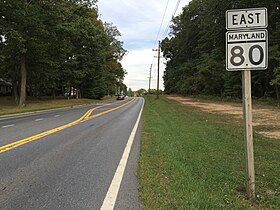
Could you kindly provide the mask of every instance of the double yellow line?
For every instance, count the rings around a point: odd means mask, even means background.
[[[108,113],[118,109],[125,106],[129,104],[135,100],[135,98],[121,105],[111,109],[105,111],[94,115],[92,117],[91,115],[93,111],[102,107],[104,107],[104,106],[96,107],[89,110],[82,116],[78,119],[74,121],[69,123],[50,130],[40,133],[36,135],[25,138],[0,147],[0,153],[7,152],[5,151],[11,150],[18,147],[28,143],[39,139],[44,137],[62,130],[68,128],[81,122],[87,121],[88,120]],[[105,107],[106,106],[110,104],[106,104]]]

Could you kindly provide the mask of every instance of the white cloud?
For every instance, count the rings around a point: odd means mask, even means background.
[[[98,6],[100,17],[103,21],[112,22],[123,35],[119,38],[124,42],[124,46],[130,53],[123,59],[122,63],[128,74],[125,78],[125,84],[134,90],[142,88],[148,89],[148,83],[149,71],[153,58],[156,53],[151,50],[157,46],[157,36],[167,2],[167,0],[162,1],[156,0],[143,1],[129,0],[98,0]],[[177,1],[169,1],[168,7],[158,39],[164,39],[163,34],[168,25],[168,22],[171,20]],[[157,62],[154,60],[152,75],[152,88],[156,89],[156,80]],[[160,88],[163,89],[163,85],[162,74],[164,66],[165,65],[161,64],[160,79]],[[191,0],[181,0],[181,3],[177,13],[181,11],[182,6],[184,6]]]
[[[124,83],[129,87],[127,88],[132,88],[133,90],[137,90],[141,88],[148,89],[149,85],[148,77],[149,77],[150,66],[153,61],[152,71],[151,74],[152,78],[151,83],[151,89],[156,89],[157,85],[157,58],[153,58],[158,54],[155,52],[151,50],[153,49],[144,49],[142,50],[135,50],[131,51],[126,55],[122,61],[122,64],[128,73],[125,78]],[[160,89],[163,89],[163,79],[162,79],[164,68],[164,59],[161,59],[160,68]]]

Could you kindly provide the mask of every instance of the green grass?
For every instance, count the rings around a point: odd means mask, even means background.
[[[29,98],[26,102],[26,106],[21,108],[16,105],[12,97],[0,97],[0,115],[14,114],[19,113],[29,112],[57,108],[68,107],[85,104],[97,103],[101,101],[99,100],[85,99],[72,99],[68,100],[64,98],[53,99],[51,98],[35,99],[37,98]],[[106,97],[102,100],[107,100],[111,99],[111,97]]]
[[[255,202],[250,202],[246,198],[244,171],[245,166],[244,155],[243,125],[235,124],[233,120],[228,116],[217,115],[203,112],[193,107],[184,106],[163,97],[157,101],[153,96],[147,96],[143,116],[143,124],[141,140],[141,148],[139,172],[140,186],[140,193],[142,209],[264,209],[280,209],[280,141],[266,138],[255,134],[254,142],[255,156],[256,188],[258,197]]]

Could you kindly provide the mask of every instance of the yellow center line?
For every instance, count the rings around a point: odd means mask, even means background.
[[[105,111],[94,115],[92,116],[90,116],[86,119],[92,119],[108,113],[118,109],[125,106],[129,104],[135,100],[135,98],[133,98],[133,99],[126,103],[119,106]]]
[[[77,124],[88,120],[108,113],[118,109],[125,106],[129,104],[135,100],[135,98],[119,106],[100,113],[91,116],[92,112],[97,109],[103,107],[103,106],[98,107],[93,108],[89,110],[82,116],[78,119],[74,121],[64,125],[58,127],[41,133],[22,139],[3,146],[0,146],[0,153],[6,152],[7,151],[18,147],[33,141],[37,140],[41,138],[57,132]],[[111,104],[106,104],[105,106],[107,106]]]

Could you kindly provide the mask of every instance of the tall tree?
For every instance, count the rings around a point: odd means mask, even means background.
[[[223,1],[219,0],[192,0],[183,10],[182,14],[174,18],[171,28],[171,38],[165,38],[162,42],[162,49],[167,62],[164,78],[165,90],[168,93],[191,94],[200,94],[226,96],[241,96],[241,92],[240,73],[228,72],[225,69],[225,11],[231,9],[259,7],[267,7],[269,18],[269,25],[268,29],[269,33],[269,68],[265,71],[256,71],[252,73],[252,85],[253,95],[259,97],[279,97],[278,87],[279,69],[279,34],[280,13],[279,11],[280,5],[279,1],[267,0],[269,1],[253,0],[236,1],[228,0]]]
[[[73,89],[87,97],[96,98],[100,98],[106,94],[107,88],[106,83],[109,79],[111,83],[122,81],[125,73],[124,70],[119,62],[126,52],[122,46],[122,42],[117,39],[120,34],[116,27],[111,24],[104,24],[98,18],[98,14],[95,0],[40,0],[36,1],[28,0],[22,1],[1,1],[0,4],[0,58],[1,66],[0,71],[5,72],[5,77],[9,80],[15,81],[20,80],[20,98],[19,102],[20,106],[24,106],[26,98],[26,91],[28,88],[28,94],[35,96],[54,94],[57,89]]]

